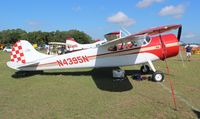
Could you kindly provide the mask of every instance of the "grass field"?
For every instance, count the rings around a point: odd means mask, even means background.
[[[165,81],[161,83],[158,83],[146,80],[140,81],[133,80],[131,77],[131,72],[138,72],[139,66],[122,67],[122,69],[126,70],[127,76],[127,80],[120,81],[116,81],[111,78],[111,69],[74,69],[58,70],[46,71],[42,73],[24,76],[15,75],[15,71],[7,67],[6,63],[9,59],[9,54],[0,51],[0,119],[66,119],[91,119],[138,119],[175,119],[195,119],[200,118],[200,55],[192,56],[194,60],[189,62],[185,61],[185,66],[183,67],[182,62],[176,57],[167,60],[170,68],[170,75],[174,85],[178,110],[174,110],[174,107],[171,95],[169,91],[170,87],[168,78],[165,74]],[[159,61],[154,63],[157,69],[165,72],[165,62]]]

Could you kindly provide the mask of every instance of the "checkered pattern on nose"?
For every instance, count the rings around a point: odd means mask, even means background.
[[[11,61],[14,62],[26,63],[24,55],[20,41],[19,41],[15,43],[12,48],[11,55]]]

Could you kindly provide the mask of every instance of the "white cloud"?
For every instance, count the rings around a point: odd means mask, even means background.
[[[163,0],[142,0],[138,2],[136,6],[140,8],[143,8],[151,6],[153,3],[159,3],[165,1]]]
[[[191,39],[197,37],[194,33],[188,32],[190,33],[186,33],[183,37],[187,39]]]
[[[161,9],[159,13],[160,16],[173,16],[175,18],[181,18],[185,11],[185,6],[183,5],[179,5],[175,6],[171,5],[169,6],[167,6]]]
[[[200,43],[200,39],[199,41],[200,35],[198,33],[190,32],[185,32],[187,33],[183,33],[183,37],[181,38],[183,42],[184,41],[186,43]]]
[[[107,18],[108,23],[109,22],[118,24],[124,27],[128,27],[136,23],[136,21],[130,18],[125,14],[122,12],[120,11],[118,12],[114,15]]]

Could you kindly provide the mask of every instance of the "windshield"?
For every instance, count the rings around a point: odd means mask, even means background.
[[[146,45],[150,42],[151,38],[148,36],[146,36],[146,38],[133,41],[131,41],[132,45],[135,45],[133,46],[138,47]]]

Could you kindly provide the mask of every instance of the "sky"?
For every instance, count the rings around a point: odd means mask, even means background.
[[[94,39],[103,39],[104,34],[115,31],[119,31],[121,27],[126,28],[129,32],[133,33],[150,28],[158,26],[174,24],[182,24],[183,28],[183,31],[181,40],[186,43],[192,43],[190,42],[200,43],[200,14],[197,12],[200,12],[200,0],[0,0],[0,30],[13,29],[20,28],[29,32],[34,31],[57,31],[55,30],[65,31],[73,29],[76,29],[84,32],[91,36]]]

